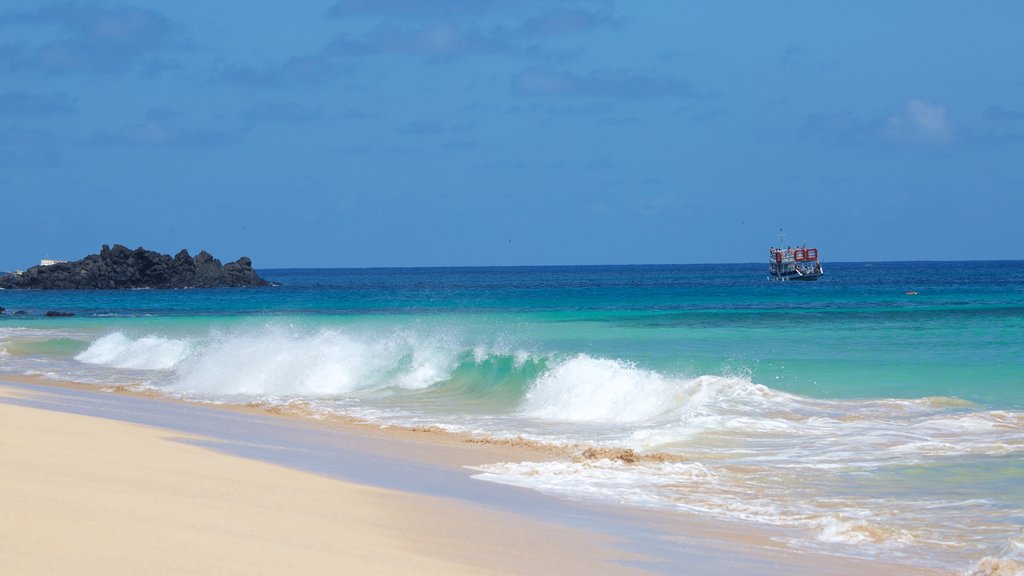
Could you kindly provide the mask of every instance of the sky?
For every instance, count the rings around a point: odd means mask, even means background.
[[[760,1],[692,2],[677,0],[310,0],[302,2],[51,2],[4,0],[0,8],[0,270],[23,269],[43,258],[76,259],[115,243],[167,252],[207,250],[225,262],[250,255],[256,268],[705,263],[764,262],[782,227],[787,244],[817,246],[824,261],[1024,259],[1024,33],[1024,3],[1017,1]]]

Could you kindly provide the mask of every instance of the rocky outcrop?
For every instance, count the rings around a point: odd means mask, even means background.
[[[103,246],[99,254],[90,255],[78,261],[33,267],[19,274],[6,274],[0,277],[0,288],[17,289],[116,289],[139,288],[197,288],[267,286],[271,284],[260,277],[252,268],[250,259],[246,256],[225,265],[203,250],[193,258],[184,248],[175,257],[139,248],[132,250],[121,245]]]

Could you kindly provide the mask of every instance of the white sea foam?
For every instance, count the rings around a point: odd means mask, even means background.
[[[700,462],[671,462],[637,466],[610,459],[599,459],[594,461],[572,462],[510,462],[474,467],[479,473],[474,478],[534,489],[547,494],[573,498],[591,498],[651,506],[662,506],[669,504],[665,494],[653,488],[670,484],[692,482],[707,485],[717,484],[717,475]]]
[[[473,478],[534,489],[547,494],[577,499],[596,499],[650,507],[677,509],[723,519],[740,519],[779,527],[807,529],[821,542],[848,545],[870,544],[893,548],[912,543],[914,538],[909,531],[866,518],[870,512],[851,503],[842,504],[844,511],[827,513],[807,502],[780,498],[788,481],[778,482],[770,477],[754,478],[740,476],[720,466],[694,462],[651,462],[630,464],[615,460],[600,459],[580,462],[510,462],[474,467],[479,473]]]
[[[666,376],[658,372],[641,368],[627,361],[592,357],[580,354],[556,365],[537,380],[525,397],[521,412],[530,417],[569,422],[642,423],[677,421],[716,414],[711,406],[717,403],[747,402],[752,410],[764,402],[769,393],[765,387],[754,385],[747,379],[706,375],[694,378]]]
[[[628,363],[580,355],[557,366],[541,376],[526,396],[523,409],[524,414],[534,417],[573,422],[635,422],[660,417],[675,404],[676,387],[657,373],[640,369]]]
[[[965,576],[1024,576],[1024,564],[1015,560],[993,557],[986,557],[976,563],[972,568],[965,572]]]
[[[459,348],[442,338],[424,338],[412,333],[353,334],[332,330],[323,330],[313,334],[303,334],[271,327],[257,333],[214,335],[202,350],[179,367],[179,375],[172,387],[180,392],[204,396],[237,395],[260,397],[271,396],[324,398],[365,390],[392,388],[412,390],[428,387],[449,377],[455,365]]]
[[[910,544],[914,539],[909,531],[881,526],[866,519],[858,518],[853,519],[834,514],[823,518],[817,521],[819,528],[817,539],[823,542],[843,544],[880,544],[889,546]]]
[[[171,370],[189,355],[192,347],[187,340],[174,339],[150,335],[133,339],[120,332],[116,332],[102,337],[95,341],[85,350],[74,357],[81,362],[124,369],[149,370]]]
[[[1020,539],[1011,539],[997,552],[993,555],[984,557],[962,574],[966,576],[1024,576],[1024,533]]]

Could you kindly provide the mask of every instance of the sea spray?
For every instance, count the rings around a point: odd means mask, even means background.
[[[124,369],[171,370],[190,354],[192,347],[188,341],[151,335],[133,339],[120,332],[114,332],[98,339],[85,350],[75,356],[78,361],[90,364],[94,364]]]
[[[178,376],[170,387],[179,392],[204,396],[266,396],[327,398],[361,391],[397,388],[411,390],[426,388],[446,379],[453,369],[460,346],[442,337],[429,337],[410,332],[374,333],[351,333],[338,330],[320,330],[313,333],[303,333],[275,327],[268,327],[256,333],[215,333],[203,348],[181,365]]]
[[[526,397],[522,413],[528,416],[574,422],[605,422],[616,423],[644,421],[658,418],[673,408],[677,394],[676,386],[657,373],[640,369],[630,363],[606,359],[594,358],[582,354],[559,364],[539,378]]]

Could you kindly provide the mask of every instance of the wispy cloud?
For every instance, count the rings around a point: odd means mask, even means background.
[[[609,13],[600,12],[578,8],[552,10],[528,18],[514,30],[517,37],[540,37],[585,32],[604,27],[614,28],[620,25],[619,19]]]
[[[963,139],[973,143],[990,146],[1015,146],[1024,142],[1024,112],[1017,110],[995,105],[987,108],[983,114],[984,121],[983,125],[963,130]]]
[[[347,56],[402,55],[425,57],[441,59],[452,59],[470,56],[515,51],[516,47],[498,35],[483,33],[474,29],[450,23],[435,23],[415,26],[402,26],[391,24],[381,24],[374,28],[365,38],[355,39],[345,37],[337,39],[331,46],[331,51],[336,54]]]
[[[859,146],[878,141],[883,124],[881,120],[875,120],[867,119],[851,111],[843,111],[825,114],[812,114],[805,119],[802,129],[803,136],[830,144],[841,146]]]
[[[481,149],[481,145],[477,140],[462,139],[455,139],[444,142],[444,148],[455,151],[466,151]]]
[[[1024,112],[1018,110],[1006,108],[1001,106],[991,106],[985,110],[984,115],[985,119],[990,121],[999,123],[1024,122]]]
[[[176,24],[158,11],[143,8],[127,7],[108,8],[95,4],[82,4],[67,2],[40,7],[34,10],[0,13],[0,27],[9,26],[57,28],[58,34],[56,38],[37,44],[9,44],[0,51],[0,64],[8,68],[40,71],[49,74],[82,73],[89,74],[127,72],[153,68],[153,62],[163,62],[158,55],[164,51],[180,49],[188,45]]]
[[[313,54],[293,57],[280,61],[256,66],[237,64],[222,66],[216,70],[213,76],[214,80],[228,83],[262,88],[287,87],[306,85],[315,85],[334,80],[348,71],[351,67],[324,54]]]
[[[511,81],[512,90],[516,95],[535,97],[597,97],[628,101],[649,100],[672,98],[688,99],[697,97],[689,82],[683,79],[669,75],[621,68],[593,70],[585,74],[576,74],[571,72],[548,69],[533,69],[516,74]]]
[[[518,10],[532,3],[524,0],[357,0],[338,0],[328,11],[329,16],[336,18],[364,17],[368,16],[415,20],[426,19],[430,20],[446,16],[476,16],[495,12],[502,13]]]
[[[21,148],[51,144],[54,138],[52,133],[44,130],[23,128],[19,126],[14,125],[6,128],[0,132],[0,146]]]
[[[515,159],[501,159],[492,161],[479,163],[474,165],[473,169],[485,171],[520,171],[526,169],[528,166],[524,161]]]
[[[421,119],[406,124],[398,128],[398,132],[411,135],[432,135],[441,134],[446,131],[440,121],[432,119]]]
[[[127,123],[115,129],[101,130],[94,134],[84,143],[99,146],[136,147],[162,147],[197,148],[226,145],[237,141],[235,134],[202,128],[191,127],[183,123],[183,115],[164,109],[150,110],[142,122]]]
[[[804,136],[831,144],[843,146],[866,146],[888,144],[923,146],[944,146],[954,144],[957,139],[958,131],[949,118],[945,107],[918,98],[907,102],[902,111],[884,116],[868,117],[849,111],[811,115],[806,118],[802,130]]]
[[[568,6],[555,6],[536,0],[525,1],[503,0],[440,0],[434,3],[415,0],[340,0],[329,10],[329,16],[336,18],[372,17],[377,20],[363,33],[349,33],[338,36],[323,48],[312,52],[262,64],[228,63],[219,65],[212,76],[215,81],[262,88],[277,88],[322,84],[357,70],[363,60],[378,57],[403,57],[438,62],[450,62],[482,56],[501,55],[551,63],[565,60],[568,53],[563,46],[557,51],[544,46],[542,38],[584,32],[594,29],[619,25],[619,20],[606,10],[603,3],[583,0],[563,0]],[[589,3],[603,8],[585,7]]]
[[[572,116],[588,116],[605,115],[615,111],[614,105],[606,102],[549,103],[544,102],[531,101],[527,104],[510,106],[504,109],[505,113],[510,115],[531,114],[549,115],[561,117]]]
[[[919,99],[908,101],[904,110],[900,113],[889,117],[883,132],[884,136],[897,141],[935,145],[944,145],[952,143],[955,137],[954,128],[947,117],[946,107]]]
[[[72,98],[64,93],[56,93],[42,94],[19,91],[15,91],[0,94],[0,116],[46,116],[65,115],[74,113],[76,109]]]
[[[334,16],[370,15],[381,16],[381,21],[363,37],[341,37],[332,45],[336,53],[353,56],[364,56],[389,54],[451,59],[484,54],[513,53],[529,56],[544,56],[545,52],[531,43],[543,37],[585,32],[599,28],[618,26],[619,20],[609,12],[579,7],[555,7],[535,2],[448,0],[433,2],[409,2],[394,0],[367,2],[356,0],[342,0],[329,13]],[[542,11],[524,17],[514,14],[527,8],[544,7]],[[490,21],[480,16],[497,13],[506,16],[500,22]]]
[[[398,132],[409,135],[434,135],[464,133],[473,130],[476,126],[475,122],[471,121],[467,122],[460,122],[449,125],[447,125],[439,120],[426,118],[415,120],[401,126],[397,129]]]
[[[35,168],[55,165],[60,162],[61,157],[55,146],[55,136],[48,131],[12,125],[0,131],[0,165],[6,166]]]
[[[707,123],[724,118],[728,116],[728,112],[721,109],[711,109],[701,113],[692,118],[692,121],[696,123]]]
[[[265,123],[301,124],[321,120],[322,116],[320,109],[313,109],[296,102],[279,102],[262,100],[246,108],[239,113],[239,119],[245,127],[250,127]]]
[[[343,156],[364,156],[373,152],[373,147],[365,144],[351,144],[340,147],[336,150]]]

